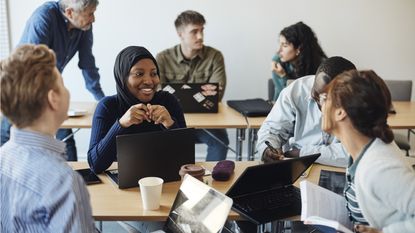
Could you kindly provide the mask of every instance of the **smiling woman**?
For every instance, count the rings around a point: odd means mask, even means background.
[[[131,69],[128,79],[127,86],[129,91],[138,99],[143,102],[149,102],[153,98],[158,86],[160,82],[160,79],[157,72],[157,68],[152,60],[147,58],[141,60],[134,65]]]
[[[144,132],[166,130],[174,128],[185,128],[186,124],[182,110],[176,98],[171,93],[156,90],[160,82],[157,62],[148,50],[143,47],[133,46],[129,46],[121,51],[117,56],[114,67],[114,74],[116,83],[117,95],[106,97],[98,103],[93,119],[90,146],[88,153],[88,161],[91,168],[95,173],[100,173],[107,169],[116,159],[116,136],[118,135],[139,133]]]

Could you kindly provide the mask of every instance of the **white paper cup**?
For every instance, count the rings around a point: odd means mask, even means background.
[[[164,181],[164,180],[158,177],[147,177],[140,179],[138,182],[142,199],[143,207],[146,210],[154,210],[159,209],[162,190],[162,185]]]

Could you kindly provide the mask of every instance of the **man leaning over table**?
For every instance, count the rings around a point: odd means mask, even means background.
[[[316,161],[322,164],[342,167],[346,167],[347,163],[347,155],[342,145],[337,139],[321,130],[321,107],[319,103],[319,95],[330,82],[339,74],[348,70],[356,69],[355,65],[346,59],[341,57],[330,57],[321,63],[315,75],[311,75],[300,78],[293,82],[282,91],[273,108],[258,131],[258,136],[257,149],[264,162],[270,162],[287,157],[295,157],[319,153],[322,155]],[[267,140],[276,150],[269,149],[265,143]]]
[[[203,44],[204,29],[205,21],[204,16],[195,11],[188,10],[181,13],[175,21],[175,25],[177,33],[180,38],[180,44],[165,50],[159,53],[156,58],[159,66],[161,83],[212,83],[216,82],[219,83],[219,98],[221,101],[225,91],[226,83],[226,77],[224,59],[220,51]],[[206,161],[217,161],[226,159],[227,151],[227,145],[229,145],[229,141],[226,129],[205,129],[207,131],[200,129],[196,131],[196,141],[200,143],[204,143],[208,145]],[[223,145],[205,131],[209,132],[225,144],[226,146]],[[212,86],[206,84],[203,88],[208,89]]]
[[[95,64],[95,59],[92,53],[93,40],[92,25],[95,20],[94,13],[98,4],[98,0],[62,0],[55,2],[47,2],[37,8],[27,22],[19,44],[45,44],[56,53],[56,66],[61,73],[66,66],[78,51],[79,61],[78,65],[82,72],[85,82],[86,87],[93,95],[96,100],[100,100],[104,95],[99,82],[100,76],[97,68]],[[66,141],[67,160],[72,161],[77,161],[77,153],[74,138],[70,136]],[[1,124],[1,144],[4,144],[9,138],[11,123],[4,117]],[[72,134],[72,129],[59,129],[57,133],[57,138],[61,140]]]
[[[1,147],[0,166],[0,209],[1,217],[0,232],[95,232],[88,191],[82,178],[67,163],[65,159],[65,144],[54,137],[59,127],[66,118],[69,104],[69,92],[65,87],[60,73],[56,66],[55,54],[44,45],[25,45],[16,49],[9,58],[1,61],[0,66],[1,94],[1,111],[13,123],[10,140]]]

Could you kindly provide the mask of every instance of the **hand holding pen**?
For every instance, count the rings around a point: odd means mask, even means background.
[[[262,156],[262,161],[263,159],[264,163],[268,163],[280,160],[282,160],[285,158],[281,149],[277,149],[273,147],[269,141],[265,141],[265,143],[267,146],[268,147],[264,152]]]

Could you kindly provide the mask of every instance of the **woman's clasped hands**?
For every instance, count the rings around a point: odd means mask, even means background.
[[[164,106],[160,105],[156,105],[146,104],[141,103],[131,106],[127,111],[121,118],[119,121],[120,125],[124,128],[130,127],[132,125],[136,124],[136,125],[140,124],[144,121],[150,122],[154,121],[154,124],[163,124],[164,127],[168,128],[172,126],[174,122],[170,115],[168,111]]]

